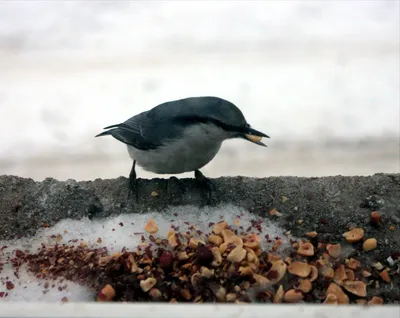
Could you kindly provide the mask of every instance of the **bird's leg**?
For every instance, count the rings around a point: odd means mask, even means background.
[[[138,196],[137,181],[137,177],[135,169],[136,161],[137,160],[134,160],[132,166],[129,176],[129,184],[130,192],[134,192],[136,196],[136,203],[138,200]]]
[[[196,180],[198,180],[202,189],[202,193],[204,189],[204,191],[207,191],[207,201],[209,205],[211,203],[212,191],[215,191],[216,189],[215,183],[210,179],[206,178],[199,170],[195,170],[195,176]]]

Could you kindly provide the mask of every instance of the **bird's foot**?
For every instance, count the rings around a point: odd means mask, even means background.
[[[216,186],[214,181],[210,179],[205,177],[199,170],[195,170],[195,177],[199,182],[202,194],[205,199],[207,203],[207,205],[211,205],[212,201],[212,195],[216,190]]]
[[[136,161],[134,161],[132,167],[129,177],[129,193],[128,197],[131,197],[131,195],[135,195],[135,198],[137,204],[138,202],[138,185],[137,178],[135,170],[135,167]]]

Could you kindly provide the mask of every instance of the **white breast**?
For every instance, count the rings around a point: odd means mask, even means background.
[[[219,151],[223,141],[230,137],[227,133],[218,127],[213,125],[199,124],[193,125],[186,129],[182,139],[171,141],[156,150],[145,151],[137,149],[128,145],[128,151],[131,158],[136,161],[139,166],[148,171],[160,174],[177,174],[194,171],[203,167],[211,161]]]

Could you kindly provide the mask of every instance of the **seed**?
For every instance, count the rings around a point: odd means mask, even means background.
[[[379,212],[377,211],[373,211],[372,213],[371,211],[370,219],[370,223],[373,225],[377,226],[381,221],[381,216]]]
[[[334,283],[331,283],[328,288],[326,292],[326,296],[330,294],[335,296],[339,304],[349,304],[349,298],[344,292],[340,286]]]
[[[140,285],[141,289],[145,292],[147,292],[152,288],[154,287],[157,282],[158,281],[154,278],[150,277],[148,278],[140,281]]]
[[[336,244],[332,245],[333,244],[327,244],[326,248],[330,256],[334,258],[338,258],[340,256],[341,252],[341,246],[340,244]]]
[[[170,268],[173,264],[174,260],[174,256],[172,252],[170,251],[164,251],[161,255],[159,259],[159,263],[161,268],[165,269]]]
[[[364,251],[370,251],[376,248],[377,248],[377,240],[375,238],[372,238],[365,240],[363,244],[363,247]]]
[[[291,289],[287,291],[284,296],[284,300],[289,303],[295,303],[300,301],[303,300],[303,295],[300,290]]]
[[[364,282],[360,281],[355,281],[347,280],[343,282],[343,287],[349,292],[357,296],[362,297],[366,297],[367,293],[366,289],[366,285]]]
[[[145,230],[146,231],[152,234],[154,234],[158,232],[158,227],[154,219],[155,218],[151,218],[145,226],[144,228]]]
[[[198,262],[205,265],[207,264],[207,265],[212,262],[214,258],[213,253],[207,246],[205,246],[202,245],[198,247],[197,252],[197,258]]]
[[[231,251],[227,257],[227,260],[231,262],[235,262],[238,263],[242,261],[245,258],[246,254],[246,250],[241,247],[242,246],[237,246]]]
[[[212,234],[208,236],[208,241],[213,244],[217,246],[220,246],[223,242],[223,240],[221,236]]]
[[[343,236],[349,243],[354,243],[359,241],[363,238],[364,234],[364,230],[361,228],[356,228],[344,233]]]
[[[291,274],[301,277],[308,277],[311,271],[311,267],[309,264],[301,262],[291,262],[293,263],[289,265],[288,270]]]
[[[314,254],[314,248],[312,244],[310,243],[302,243],[298,245],[300,246],[299,247],[297,253],[304,256],[313,256]]]

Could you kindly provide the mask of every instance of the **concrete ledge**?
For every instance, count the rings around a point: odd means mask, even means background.
[[[367,235],[379,236],[382,242],[391,242],[391,247],[400,252],[399,232],[386,230],[389,224],[397,225],[400,221],[400,174],[378,174],[367,177],[346,177],[340,176],[316,178],[276,177],[258,179],[241,177],[215,179],[217,189],[213,194],[213,205],[231,204],[245,208],[254,213],[265,215],[273,207],[283,214],[277,221],[281,225],[296,232],[296,220],[301,219],[306,220],[301,230],[302,235],[306,230],[330,232],[342,231],[352,225],[362,225],[367,223],[371,211],[378,210],[384,215],[385,230],[372,228]],[[5,239],[34,234],[37,229],[46,225],[51,226],[61,219],[99,218],[126,213],[139,213],[153,210],[162,212],[165,208],[181,205],[202,205],[204,201],[194,179],[139,179],[139,198],[138,203],[129,191],[127,178],[122,177],[114,179],[77,182],[73,179],[63,182],[48,178],[41,182],[14,176],[0,176],[0,213],[2,220],[0,224],[0,239]],[[154,190],[158,196],[151,195]]]

